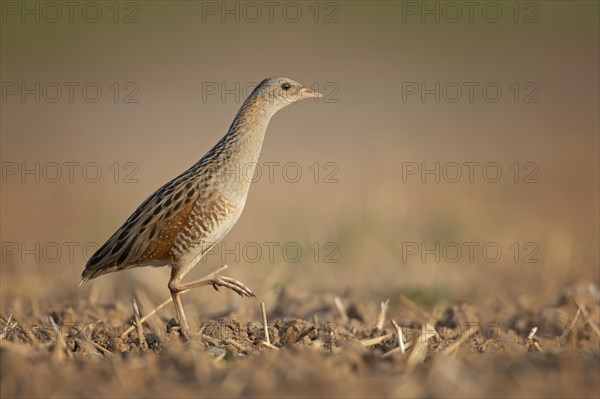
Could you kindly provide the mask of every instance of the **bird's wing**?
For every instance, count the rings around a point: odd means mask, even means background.
[[[178,234],[185,228],[190,214],[199,196],[197,188],[198,182],[193,175],[185,173],[160,188],[143,202],[137,209],[103,246],[99,248],[89,260],[82,274],[82,284],[91,279],[103,274],[124,269],[130,267],[146,265],[163,265],[169,262],[171,249],[176,241]]]

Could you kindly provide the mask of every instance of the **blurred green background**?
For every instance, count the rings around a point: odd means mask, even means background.
[[[598,1],[483,2],[471,11],[441,2],[276,2],[271,17],[264,3],[165,1],[79,3],[70,16],[65,5],[58,9],[41,2],[2,2],[1,48],[1,196],[1,298],[61,301],[84,295],[92,286],[103,301],[129,303],[133,288],[142,286],[159,300],[167,297],[168,270],[145,268],[104,276],[81,289],[77,286],[87,257],[82,248],[88,243],[103,243],[150,193],[197,161],[226,131],[243,99],[243,91],[268,76],[286,76],[324,92],[320,102],[304,101],[277,114],[270,124],[260,161],[264,173],[252,187],[243,216],[223,244],[229,252],[212,254],[189,274],[197,278],[225,262],[231,266],[228,274],[250,285],[262,301],[270,302],[283,286],[297,291],[342,293],[349,289],[365,298],[384,299],[399,292],[424,292],[426,297],[450,297],[454,300],[534,293],[551,299],[563,284],[587,279],[598,282],[599,202],[599,54]],[[407,246],[456,243],[466,251],[465,242],[479,243],[473,259],[437,251],[441,258],[406,253]],[[467,162],[498,165],[503,175],[497,183],[486,182],[479,166],[471,183],[465,174],[454,184],[451,166]],[[223,302],[221,297],[197,289],[185,305],[202,309]],[[406,167],[433,168],[437,162],[445,172],[436,183],[434,175],[406,175]],[[498,262],[488,262],[480,253],[485,243],[493,243],[504,251]],[[287,242],[304,250],[299,262],[290,262],[280,251]],[[282,166],[297,162],[303,177],[293,184]],[[265,162],[279,162],[270,182]],[[266,243],[279,243],[273,257],[268,256]],[[257,244],[263,251],[258,260],[248,245]],[[62,177],[54,179],[57,163]],[[525,263],[527,254],[538,262]],[[470,100],[467,85],[475,88]]]

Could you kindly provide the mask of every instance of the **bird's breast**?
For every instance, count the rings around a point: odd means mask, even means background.
[[[203,253],[223,238],[228,233],[238,220],[242,212],[244,206],[245,200],[241,202],[232,200],[222,195],[216,195],[209,199],[199,200],[194,206],[188,217],[187,223],[183,229],[179,234],[173,246],[171,253],[174,258],[178,258],[183,256],[190,252],[199,252]]]

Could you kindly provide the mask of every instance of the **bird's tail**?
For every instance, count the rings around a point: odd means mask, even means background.
[[[86,267],[82,273],[82,279],[79,285],[80,287],[82,286],[90,280],[95,278],[101,275],[109,272],[113,269],[97,268],[97,269]]]

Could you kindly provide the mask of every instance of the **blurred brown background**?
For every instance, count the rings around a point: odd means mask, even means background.
[[[128,303],[136,286],[145,288],[158,301],[167,297],[167,270],[146,268],[104,276],[83,288],[77,287],[87,256],[82,249],[88,243],[102,244],[150,193],[197,161],[225,133],[243,99],[242,90],[268,76],[286,76],[324,92],[320,102],[305,101],[277,114],[270,124],[261,157],[263,175],[253,186],[242,218],[223,244],[231,252],[214,254],[190,273],[190,278],[201,276],[225,262],[231,266],[227,274],[245,282],[268,304],[283,286],[296,291],[342,293],[349,289],[361,297],[380,300],[407,291],[433,301],[532,295],[553,299],[561,286],[587,279],[598,283],[599,157],[598,2],[497,2],[488,8],[458,9],[434,2],[382,2],[276,3],[271,19],[263,2],[259,12],[243,3],[138,1],[127,3],[81,3],[69,17],[68,8],[54,9],[40,2],[2,2],[1,53],[1,157],[3,166],[1,192],[1,306],[16,298],[60,304],[88,294],[92,286],[101,301]],[[496,184],[485,181],[480,165],[469,183],[466,166],[461,179],[453,184],[453,165],[467,162],[496,163],[503,175]],[[411,243],[428,247],[456,243],[465,250],[456,263],[452,252],[436,257],[406,254]],[[223,305],[223,297],[199,290],[190,294],[185,306],[200,311]],[[433,168],[437,162],[447,173],[437,183],[432,175],[403,175],[403,165]],[[501,258],[493,264],[482,257],[481,247],[488,242],[503,249]],[[288,243],[304,250],[298,262],[286,261],[281,248]],[[294,184],[295,170],[282,168],[292,161],[298,163],[303,177]],[[464,242],[477,242],[474,260],[469,259]],[[270,182],[264,162],[279,162]],[[435,93],[439,82],[437,94],[421,95],[422,83]],[[248,244],[260,246],[263,256],[257,257]],[[277,243],[272,259],[265,243]],[[241,305],[254,308],[257,304],[231,298]],[[470,101],[467,85],[472,85],[474,97]],[[73,182],[67,164],[73,162]]]

